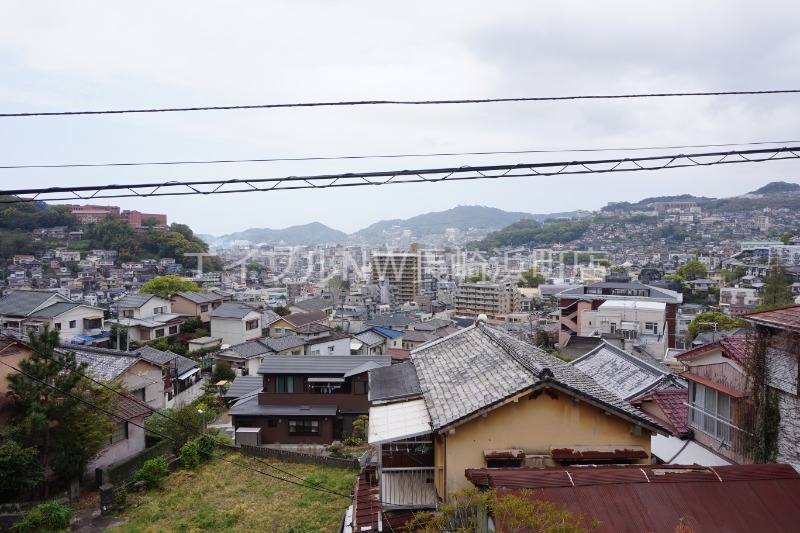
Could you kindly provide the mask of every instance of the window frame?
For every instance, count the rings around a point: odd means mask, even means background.
[[[700,383],[690,382],[689,401],[689,426],[694,429],[721,441],[731,442],[732,431],[735,427],[732,421],[734,398],[724,393]]]
[[[301,418],[297,419],[288,419],[288,433],[291,435],[318,435],[320,432],[319,423],[318,419]]]
[[[124,420],[115,423],[114,427],[111,434],[109,438],[109,444],[114,444],[128,439],[129,437],[128,422]]]

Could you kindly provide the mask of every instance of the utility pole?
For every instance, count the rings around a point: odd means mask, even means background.
[[[119,312],[120,314],[119,299],[120,301],[119,295],[117,295],[116,304],[117,325],[116,330],[116,349],[119,350],[120,348],[120,317]]]

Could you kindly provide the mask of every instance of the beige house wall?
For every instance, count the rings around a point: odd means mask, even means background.
[[[511,449],[522,449],[528,455],[550,454],[551,448],[570,448],[580,446],[618,446],[623,447],[640,446],[650,455],[650,431],[642,428],[639,435],[634,435],[634,424],[614,414],[606,415],[604,410],[561,391],[549,389],[557,394],[555,400],[545,393],[532,400],[530,393],[519,396],[513,401],[456,427],[441,438],[436,438],[435,465],[444,467],[444,476],[437,479],[437,490],[440,495],[473,486],[464,476],[465,469],[486,467],[484,450]],[[649,464],[650,459],[636,461],[643,464]],[[551,459],[545,466],[557,466]]]
[[[29,349],[18,345],[12,344],[0,352],[0,359],[4,364],[0,364],[0,394],[4,394],[10,390],[10,384],[7,378],[8,375],[18,373],[7,365],[19,368],[19,362],[24,359],[28,358],[31,353]]]

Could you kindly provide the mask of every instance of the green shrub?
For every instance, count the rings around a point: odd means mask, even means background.
[[[191,440],[181,447],[179,454],[181,464],[184,468],[195,469],[200,465],[200,446],[197,440]]]
[[[114,507],[118,510],[123,510],[127,508],[128,504],[128,491],[124,488],[120,488],[114,492]]]
[[[348,459],[352,458],[352,454],[345,450],[344,446],[335,444],[328,446],[327,450],[329,457],[337,458]]]
[[[209,434],[204,434],[194,440],[196,440],[198,444],[199,458],[202,461],[207,461],[213,458],[216,447],[216,437]]]
[[[169,474],[169,469],[166,460],[163,456],[159,456],[145,462],[142,467],[137,472],[135,477],[136,481],[143,481],[148,489],[161,487],[164,479]]]
[[[68,529],[72,518],[72,512],[71,508],[54,500],[35,506],[28,515],[11,527],[10,531],[16,533],[43,533],[64,531]]]

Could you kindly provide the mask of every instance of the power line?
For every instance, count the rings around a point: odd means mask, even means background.
[[[283,108],[334,107],[378,105],[442,105],[555,101],[583,100],[637,99],[644,98],[681,97],[756,95],[789,94],[800,93],[800,89],[789,89],[785,90],[737,91],[691,92],[653,93],[607,95],[583,95],[544,97],[530,97],[474,99],[430,100],[376,100],[344,101],[246,105],[136,109],[79,111],[44,112],[0,113],[0,118],[17,117],[65,116],[146,113],[184,112]]]
[[[776,148],[683,154],[676,154],[594,160],[578,160],[554,162],[436,168],[358,173],[201,181],[173,181],[120,185],[76,186],[16,189],[1,191],[6,197],[0,203],[19,203],[35,201],[58,201],[91,200],[115,198],[227,194],[245,192],[371,186],[506,178],[513,177],[546,177],[560,175],[598,174],[661,170],[668,169],[783,160],[800,158],[800,145]]]
[[[247,163],[319,161],[376,159],[413,158],[441,157],[445,156],[502,155],[565,153],[586,153],[628,151],[640,151],[697,148],[713,148],[743,146],[753,146],[800,143],[800,141],[780,141],[768,142],[705,144],[645,147],[600,148],[586,149],[521,150],[513,151],[456,152],[373,155],[300,157],[237,159],[160,161],[154,162],[83,163],[69,164],[10,165],[0,166],[0,170],[21,169],[95,168],[149,166],[192,165]]]

